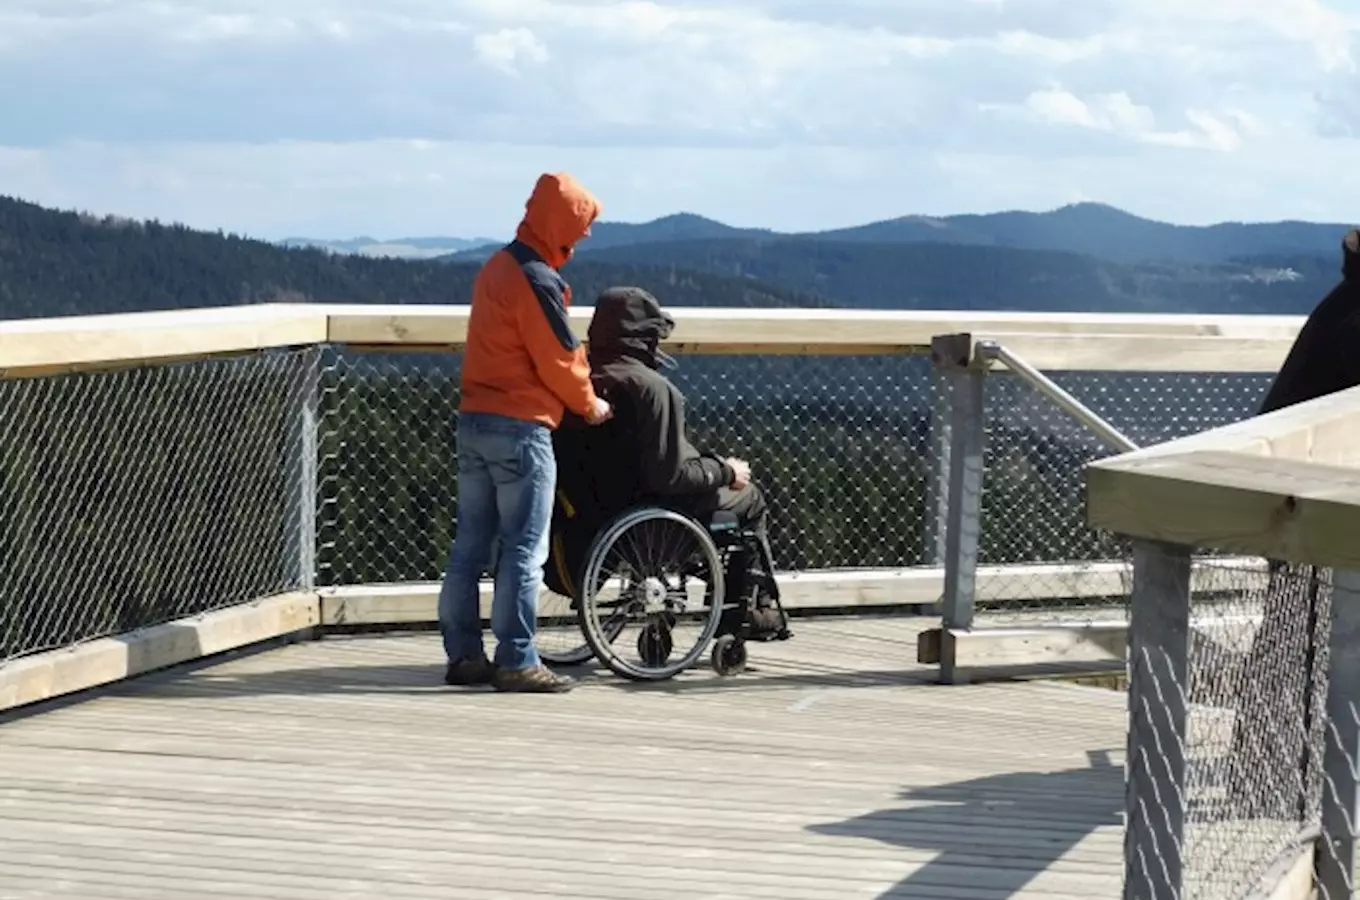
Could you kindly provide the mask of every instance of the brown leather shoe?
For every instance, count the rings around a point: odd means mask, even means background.
[[[510,669],[498,668],[493,677],[492,683],[496,690],[505,692],[560,693],[569,691],[577,684],[574,679],[556,673],[541,664],[525,669]]]
[[[444,680],[447,685],[460,686],[487,685],[492,683],[496,673],[496,666],[484,656],[479,656],[448,663]]]

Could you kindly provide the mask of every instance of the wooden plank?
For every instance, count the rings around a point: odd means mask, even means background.
[[[862,334],[861,341],[929,345],[929,337],[943,333],[1034,333],[1055,335],[1174,336],[1280,341],[1292,341],[1306,319],[1294,316],[1014,312],[988,311],[685,307],[668,307],[678,320],[674,341],[714,342],[733,339],[733,335],[765,327],[771,335],[758,334],[757,343],[814,342],[829,329],[849,337]],[[461,342],[465,335],[467,305],[329,304],[323,307],[331,318],[331,340],[358,343],[409,343],[435,345]],[[588,303],[576,303],[569,312],[575,326],[583,328],[589,322],[594,308]]]
[[[937,566],[897,570],[857,570],[780,573],[778,577],[783,605],[792,610],[869,609],[876,607],[933,607],[940,599],[943,588],[943,569]],[[1054,599],[1085,599],[1125,595],[1128,564],[1121,561],[1099,561],[1087,563],[981,566],[978,575],[979,596],[990,603],[1042,599],[1045,591]],[[435,622],[439,582],[416,583],[348,586],[320,589],[322,624],[349,626]],[[554,618],[569,614],[566,599],[545,590],[540,593],[540,617]],[[492,585],[485,581],[481,585],[481,615],[489,617]]]
[[[202,358],[218,354],[310,344],[326,340],[326,317],[322,308],[299,304],[276,304],[90,316],[56,317],[0,322],[0,378],[42,375],[118,367],[134,364]]]
[[[1041,371],[1231,373],[1274,373],[1279,369],[1292,346],[1293,336],[1269,337],[1226,337],[1172,334],[1063,334],[986,332],[973,334],[974,340],[993,340]],[[1005,371],[1000,362],[992,362],[991,369]]]
[[[899,311],[773,309],[673,308],[677,326],[667,346],[672,352],[695,354],[779,354],[786,355],[927,353],[933,336],[943,333],[964,333],[1001,342],[1042,370],[1275,372],[1290,347],[1302,320],[1295,317],[1230,317],[1095,315],[1057,317],[1043,313],[975,313],[919,310]],[[412,346],[427,349],[460,347],[466,340],[466,306],[388,307],[331,306],[328,333],[331,341],[368,347]],[[574,329],[584,341],[593,308],[578,305],[570,311]]]
[[[1088,665],[1094,663],[1122,662],[1126,655],[1128,625],[1125,621],[1114,621],[1076,625],[1023,628],[984,628],[967,631],[948,629],[940,637],[942,653],[953,652],[956,666],[959,670],[1043,666]]]
[[[1014,313],[917,310],[767,309],[674,308],[677,326],[668,347],[682,353],[752,353],[793,355],[837,353],[926,353],[934,334],[961,333],[998,340],[1041,369],[1172,371],[1274,371],[1304,321],[1300,317]],[[466,341],[467,305],[257,304],[253,305],[0,322],[0,378],[170,361],[327,341],[373,348],[443,350],[459,347]],[[593,309],[588,304],[571,309],[572,324],[583,339]]]
[[[1011,626],[984,626],[967,629],[934,628],[922,633],[918,639],[917,662],[934,666],[951,647],[958,667],[985,670],[1086,666],[1116,662],[1122,664],[1127,658],[1129,622],[1121,619],[1083,623],[1048,623]],[[1260,616],[1212,616],[1192,619],[1192,630],[1198,635],[1212,639],[1221,636],[1229,637],[1259,623]]]
[[[73,647],[23,657],[0,666],[0,711],[39,702],[173,666],[181,663],[302,631],[320,624],[320,605],[314,593],[296,592],[279,595],[123,635],[91,641]]]
[[[433,634],[304,642],[183,672],[165,672],[81,703],[8,722],[0,743],[0,834],[11,835],[14,852],[0,861],[0,894],[245,897],[303,900],[339,897],[587,897],[650,900],[682,895],[722,900],[836,900],[896,896],[986,900],[1073,900],[1117,894],[1120,879],[1123,697],[1040,684],[970,687],[968,698],[911,684],[912,619],[865,616],[807,620],[789,643],[753,646],[751,672],[731,680],[696,670],[664,685],[634,686],[587,666],[579,689],[561,697],[512,697],[439,685],[441,647]],[[495,889],[507,870],[516,873],[513,892]]]
[[[1093,526],[1123,535],[1256,556],[1345,569],[1360,568],[1360,482],[1360,470],[1218,451],[1204,451],[1165,456],[1130,457],[1121,461],[1087,468],[1087,521]]]
[[[1119,469],[1126,463],[1154,457],[1180,455],[1199,451],[1230,452],[1275,459],[1343,466],[1360,466],[1360,386],[1331,394],[1262,415],[1255,416],[1218,428],[1092,462],[1088,469]]]

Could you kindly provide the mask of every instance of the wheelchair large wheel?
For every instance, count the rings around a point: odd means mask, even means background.
[[[659,508],[639,508],[620,515],[596,536],[589,553],[582,582],[581,629],[595,657],[617,675],[635,681],[668,680],[693,665],[703,656],[722,620],[724,595],[724,569],[721,556],[711,536],[697,521],[680,513]],[[631,626],[633,635],[622,637]]]

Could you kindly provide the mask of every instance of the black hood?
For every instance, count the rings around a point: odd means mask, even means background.
[[[592,365],[624,357],[638,359],[655,369],[659,361],[669,361],[658,349],[658,344],[670,336],[674,327],[674,319],[661,308],[659,301],[646,290],[636,287],[614,287],[604,291],[597,298],[588,332],[589,354]]]
[[[1343,264],[1342,269],[1343,279],[1347,281],[1360,281],[1360,230],[1353,229],[1346,234],[1342,242],[1343,252]]]

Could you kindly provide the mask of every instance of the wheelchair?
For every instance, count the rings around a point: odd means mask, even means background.
[[[570,597],[585,644],[565,651],[539,651],[548,663],[581,664],[594,657],[619,677],[635,681],[663,681],[691,668],[708,652],[712,669],[721,676],[737,675],[746,669],[748,641],[786,640],[792,636],[780,598],[768,544],[756,532],[742,527],[736,515],[721,510],[702,521],[684,512],[657,505],[634,505],[605,520],[591,536],[581,532],[587,517],[578,517],[559,495],[553,523],[552,555],[544,571],[550,590]],[[623,638],[631,622],[638,625],[636,637]]]

